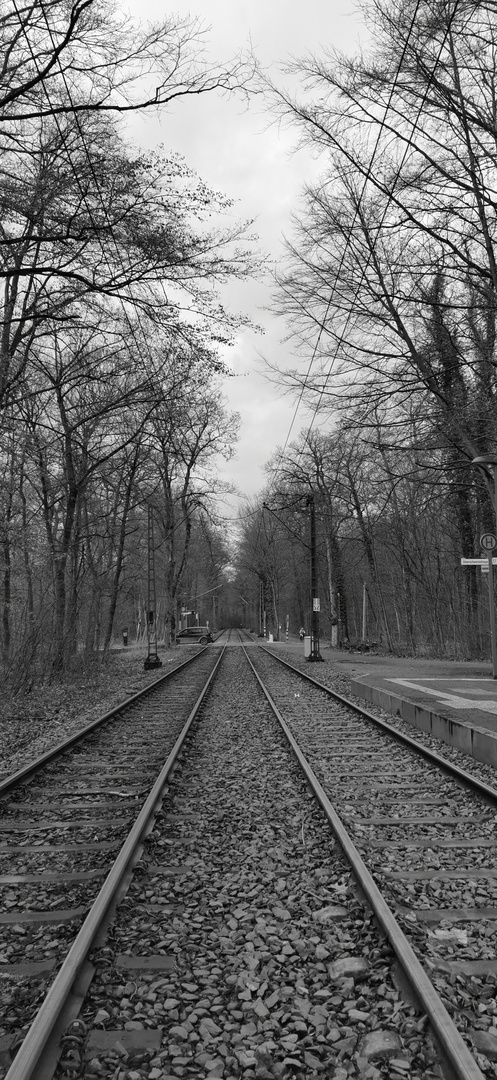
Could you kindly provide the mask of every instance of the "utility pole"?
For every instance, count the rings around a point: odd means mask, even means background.
[[[266,620],[264,580],[261,577],[260,581],[259,604],[259,636],[266,637]]]
[[[149,503],[148,508],[148,570],[147,593],[147,642],[148,646],[147,657],[144,663],[145,670],[158,668],[162,666],[162,662],[159,658],[157,651],[156,597],[155,580],[155,561],[153,525],[153,509]]]
[[[320,654],[319,623],[320,601],[317,593],[318,589],[317,582],[317,560],[316,537],[316,524],[314,496],[312,492],[307,498],[307,504],[310,509],[310,581],[311,603],[311,644],[310,653],[307,659],[311,662],[322,661],[323,659]]]

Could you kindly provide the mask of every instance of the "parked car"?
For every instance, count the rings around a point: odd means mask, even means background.
[[[208,643],[212,643],[214,639],[208,626],[192,626],[186,628],[178,633],[176,636],[176,644],[187,643],[198,643],[204,645]]]

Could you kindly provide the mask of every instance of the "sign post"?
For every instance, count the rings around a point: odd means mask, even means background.
[[[497,679],[497,641],[496,632],[495,601],[493,579],[493,557],[492,553],[497,546],[497,538],[491,532],[481,535],[480,542],[481,549],[488,555],[488,576],[490,617],[493,679]]]

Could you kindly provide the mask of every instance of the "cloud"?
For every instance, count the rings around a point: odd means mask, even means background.
[[[297,209],[303,184],[315,181],[324,165],[304,149],[295,150],[296,134],[289,126],[271,124],[259,97],[251,100],[247,107],[238,97],[209,94],[173,103],[161,119],[147,117],[131,130],[132,137],[147,148],[163,142],[165,147],[182,154],[208,185],[237,200],[234,212],[239,219],[254,218],[262,249],[268,253],[271,267],[279,266],[284,256],[283,234],[291,234],[291,214]],[[237,376],[225,381],[224,390],[230,407],[241,413],[241,436],[235,459],[219,465],[220,476],[233,482],[249,496],[260,490],[266,481],[262,466],[286,439],[296,405],[278,388],[264,379],[260,369],[260,352],[280,366],[291,356],[283,322],[267,310],[271,301],[271,278],[269,274],[255,281],[231,284],[222,297],[236,310],[244,311],[265,328],[264,338],[245,329],[225,358]],[[217,62],[226,61],[251,41],[261,64],[268,69],[274,81],[285,81],[282,70],[291,56],[302,56],[306,51],[320,53],[324,44],[355,52],[362,25],[352,0],[306,0],[305,9],[295,0],[253,0],[247,5],[233,4],[232,0],[192,0],[191,13],[212,28],[206,39],[206,55]],[[164,17],[163,0],[127,0],[130,13],[144,20]],[[295,424],[293,435],[305,424],[305,416]]]

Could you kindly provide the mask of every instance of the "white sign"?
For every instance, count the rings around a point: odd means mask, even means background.
[[[497,546],[497,539],[494,534],[487,533],[489,534],[483,534],[480,539],[480,545],[483,550],[490,551],[494,550]]]
[[[486,565],[488,568],[488,558],[460,558],[461,565],[472,565],[485,567]],[[492,557],[492,565],[497,565],[497,557]]]
[[[320,599],[318,598],[313,598],[313,611],[316,612],[320,612]]]

